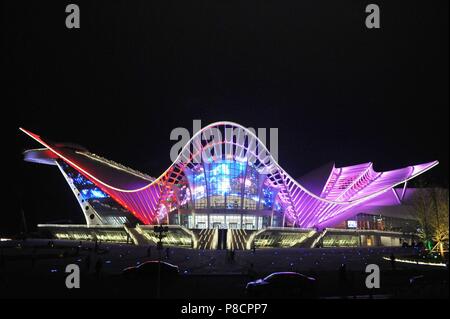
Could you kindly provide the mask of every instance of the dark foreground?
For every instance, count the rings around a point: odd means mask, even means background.
[[[50,246],[47,240],[7,241],[0,243],[2,256],[0,263],[0,298],[68,298],[72,297],[117,298],[190,298],[248,298],[245,292],[246,283],[276,271],[296,271],[316,278],[318,298],[448,298],[448,269],[444,267],[399,263],[393,264],[388,260],[382,258],[394,254],[397,259],[406,256],[416,255],[417,251],[412,248],[339,248],[317,249],[270,249],[251,251],[237,251],[233,261],[229,260],[225,251],[207,251],[171,248],[168,252],[164,250],[161,255],[162,259],[179,266],[181,274],[178,279],[171,282],[162,282],[159,290],[156,282],[147,280],[127,280],[120,275],[123,268],[148,260],[159,259],[158,251],[153,247],[150,251],[145,247],[138,247],[129,245],[103,244],[96,250],[93,243],[83,242],[79,249],[77,242],[54,241],[54,246]],[[68,289],[65,284],[66,278],[65,268],[69,264],[78,264],[81,270],[80,289]],[[365,284],[367,274],[365,270],[367,264],[376,264],[381,268],[380,289],[368,289]],[[346,265],[345,277],[338,270],[342,263]],[[423,276],[421,280],[411,283],[410,279],[416,276]]]

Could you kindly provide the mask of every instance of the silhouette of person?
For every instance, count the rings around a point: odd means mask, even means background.
[[[346,291],[347,277],[346,264],[341,264],[338,270],[338,280],[339,290],[342,296],[343,295],[344,295]]]
[[[341,264],[341,266],[339,268],[339,277],[340,281],[346,281],[347,277],[346,268],[346,264]]]
[[[89,272],[90,268],[90,258],[91,260],[90,255],[89,253],[86,257],[85,261],[86,271]]]
[[[390,256],[390,261],[392,269],[392,270],[396,270],[396,258],[394,254],[392,252]]]

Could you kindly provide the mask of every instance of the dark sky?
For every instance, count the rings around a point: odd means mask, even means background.
[[[170,165],[169,151],[174,142],[169,140],[171,129],[181,126],[191,129],[193,119],[201,119],[204,125],[214,121],[228,120],[252,127],[279,127],[279,163],[293,176],[297,177],[329,161],[334,161],[340,166],[372,161],[379,171],[437,159],[442,163],[425,176],[433,183],[448,185],[449,86],[448,51],[448,1],[372,1],[381,7],[381,30],[367,29],[364,24],[367,1],[304,0],[280,1],[194,1],[2,1],[2,72],[6,78],[2,100],[3,135],[9,142],[1,154],[7,165],[2,168],[12,175],[7,184],[9,212],[3,211],[0,234],[16,232],[19,226],[19,208],[23,207],[29,225],[63,219],[83,222],[75,200],[56,168],[23,162],[21,151],[38,145],[18,131],[19,125],[54,140],[82,144],[95,153],[156,176]],[[76,2],[81,8],[81,29],[66,29],[65,5]]]

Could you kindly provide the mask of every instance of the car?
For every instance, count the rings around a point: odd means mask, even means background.
[[[280,298],[316,298],[316,279],[296,272],[275,272],[263,278],[247,283],[246,290],[248,296],[253,297]]]
[[[179,273],[179,269],[178,266],[162,261],[147,261],[142,263],[137,266],[129,267],[123,269],[122,274],[126,279],[143,279],[147,278],[152,279],[157,279],[158,273],[160,273],[161,279],[167,280],[168,279],[172,279],[178,277]]]

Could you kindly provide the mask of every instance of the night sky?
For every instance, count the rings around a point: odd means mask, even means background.
[[[17,130],[21,126],[56,141],[79,143],[95,153],[156,177],[170,165],[169,151],[174,142],[169,139],[171,129],[182,126],[192,130],[192,119],[201,119],[203,125],[222,120],[234,121],[249,127],[277,127],[279,131],[279,162],[292,176],[298,177],[331,160],[342,166],[372,161],[376,170],[385,170],[438,159],[442,163],[425,175],[429,183],[448,186],[449,124],[448,1],[337,1],[333,0],[271,1],[166,1],[8,1],[2,2],[2,73],[6,79],[2,100],[3,137],[8,143],[3,148],[4,171],[10,178],[1,182],[7,189],[3,202],[7,201],[0,224],[0,234],[18,233],[22,207],[30,228],[39,223],[69,220],[82,224],[83,217],[69,188],[55,167],[22,162],[22,150],[40,146]],[[381,29],[366,29],[365,5],[375,3],[381,7]],[[81,29],[66,29],[65,5],[77,3],[81,10]]]

